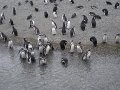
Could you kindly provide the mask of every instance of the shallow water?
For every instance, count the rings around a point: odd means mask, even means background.
[[[75,52],[72,56],[69,52],[63,51],[56,50],[52,52],[46,57],[47,61],[47,66],[41,67],[43,66],[39,66],[38,53],[37,49],[35,52],[36,56],[36,63],[32,64],[29,64],[25,61],[21,61],[19,58],[18,49],[19,51],[20,47],[15,45],[14,50],[9,50],[5,44],[1,44],[0,51],[0,90],[119,90],[120,86],[120,70],[119,72],[120,66],[120,48],[109,50],[109,54],[107,51],[109,49],[106,49],[106,52],[101,53],[100,54],[100,49],[96,48],[95,47],[92,51],[92,55],[89,61],[85,62],[81,60],[81,56],[76,53]],[[68,62],[68,67],[64,67],[60,62],[62,57],[67,57],[69,61]],[[103,51],[103,49],[101,49],[101,51]]]

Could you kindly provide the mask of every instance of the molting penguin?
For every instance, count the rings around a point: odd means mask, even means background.
[[[16,10],[14,6],[13,8],[13,14],[15,17],[16,14]]]
[[[91,22],[92,24],[92,28],[96,28],[96,22],[94,17],[93,17]]]
[[[0,32],[0,35],[1,37],[5,42],[9,40],[8,39],[6,35],[2,32]]]
[[[104,44],[107,43],[107,37],[108,39],[107,34],[104,34],[102,40],[103,45]]]
[[[75,35],[75,31],[73,26],[70,31],[70,36],[71,38]]]
[[[63,22],[62,33],[62,35],[66,35],[66,29],[65,22]]]
[[[82,31],[84,31],[86,27],[86,25],[84,21],[82,21],[80,26]]]
[[[47,18],[48,18],[48,12],[44,12],[44,17]]]
[[[96,37],[92,36],[91,38],[90,36],[90,41],[94,43],[93,44],[96,48],[97,44],[97,40]]]
[[[62,58],[61,60],[61,64],[67,66],[68,64],[68,59],[66,58]]]
[[[74,50],[75,46],[73,40],[71,42],[70,49],[70,53],[74,53]]]
[[[77,52],[81,54],[82,52],[83,54],[83,51],[82,46],[80,41],[77,45]]]
[[[8,47],[9,49],[13,49],[13,42],[14,41],[10,40],[8,42]]]
[[[13,25],[12,30],[13,28],[12,34],[14,34],[14,36],[18,36],[18,34],[17,30]]]
[[[116,34],[115,39],[115,43],[118,44],[120,43],[120,34]]]
[[[108,10],[106,9],[102,9],[103,12],[105,16],[108,16]]]
[[[61,49],[61,50],[65,50],[65,45],[66,47],[67,41],[65,40],[61,40],[59,44]]]

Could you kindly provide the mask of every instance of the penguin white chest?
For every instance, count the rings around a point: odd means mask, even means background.
[[[70,29],[70,26],[71,24],[69,20],[67,23],[67,29]]]
[[[57,33],[55,28],[52,28],[52,35],[56,35],[56,33]]]
[[[74,52],[74,44],[71,44],[71,47],[70,52]]]
[[[107,41],[107,36],[105,34],[103,37],[103,43],[106,43]]]
[[[77,51],[78,53],[82,53],[83,51],[80,45],[77,45]]]

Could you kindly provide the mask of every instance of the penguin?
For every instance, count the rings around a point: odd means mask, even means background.
[[[48,0],[44,0],[45,5],[47,5],[48,4]]]
[[[98,7],[96,6],[91,6],[91,9],[98,9]]]
[[[93,16],[97,15],[93,12],[89,12],[89,15]]]
[[[107,37],[108,39],[107,34],[104,34],[102,38],[102,42],[103,44],[107,43]]]
[[[26,54],[27,51],[23,48],[22,47],[19,51],[20,57],[20,59],[27,59],[27,54],[26,56],[27,52]]]
[[[118,9],[119,5],[120,5],[119,2],[116,2],[115,6],[113,7],[116,9]]]
[[[35,11],[38,12],[40,10],[37,8],[35,8]]]
[[[4,23],[4,21],[3,17],[0,17],[0,25]]]
[[[46,35],[45,35],[43,39],[44,46],[45,44],[46,46],[49,41]]]
[[[25,1],[25,3],[28,3],[30,1],[26,0]]]
[[[27,38],[23,38],[24,43],[23,44],[24,48],[28,49],[28,44],[29,42],[25,39]]]
[[[31,43],[29,41],[28,46],[28,50],[31,51],[34,49]]]
[[[32,53],[28,52],[28,63],[30,64],[35,62],[36,60],[34,55],[32,55],[30,54]]]
[[[65,45],[66,47],[67,41],[65,40],[61,40],[59,44],[61,49],[61,50],[65,50]]]
[[[5,42],[8,41],[8,39],[6,35],[2,32],[0,32],[0,35],[4,42],[5,40]]]
[[[77,52],[81,54],[83,53],[83,51],[82,46],[80,41],[77,45]]]
[[[74,53],[74,50],[75,46],[73,40],[71,42],[70,49],[70,53]]]
[[[10,40],[8,42],[8,47],[9,49],[13,49],[13,42],[14,41]]]
[[[71,17],[71,18],[75,18],[77,16],[76,13],[73,13]]]
[[[32,7],[34,5],[33,2],[33,1],[31,1],[29,2]]]
[[[71,38],[75,35],[75,31],[73,26],[70,31],[70,36]]]
[[[90,40],[96,48],[97,45],[97,41],[96,37],[92,36],[91,38],[90,36]]]
[[[116,34],[115,39],[115,43],[118,44],[120,43],[120,34]]]
[[[3,12],[2,11],[1,16],[3,19],[4,20],[5,20],[5,16]]]
[[[40,55],[42,54],[43,56],[44,52],[43,54],[44,50],[44,46],[42,44],[38,46]]]
[[[14,34],[14,36],[18,36],[18,34],[17,30],[13,25],[12,29],[13,28],[12,34]]]
[[[2,8],[3,10],[8,8],[8,5],[4,5]]]
[[[57,24],[52,20],[51,19],[52,23],[52,25],[56,30],[57,28]]]
[[[49,44],[46,46],[45,53],[45,55],[49,55],[47,54],[50,52],[51,48]]]
[[[37,44],[38,46],[43,44],[41,35],[38,35],[37,40]]]
[[[103,12],[105,16],[108,16],[108,10],[106,9],[102,9]]]
[[[32,28],[36,25],[35,24],[34,20],[30,20],[30,27],[28,28]]]
[[[112,5],[113,4],[109,1],[106,1],[107,6],[108,5]]]
[[[85,60],[86,60],[90,59],[91,53],[90,49],[89,51],[88,49],[87,53],[85,53],[82,59]]]
[[[70,0],[68,1],[72,4],[74,4],[74,0]]]
[[[76,6],[76,9],[83,9],[85,7],[81,5],[78,6]]]
[[[15,17],[16,14],[16,10],[14,6],[13,8],[13,14]]]
[[[55,18],[59,17],[57,16],[57,12],[53,12],[54,19]]]
[[[88,23],[88,19],[87,16],[83,15],[81,16],[83,16],[83,20],[86,25]]]
[[[62,58],[61,60],[61,64],[67,66],[68,64],[68,59],[66,58]]]
[[[39,35],[40,34],[40,30],[38,29],[39,28],[34,25],[33,28],[35,32],[36,35]]]
[[[84,21],[82,21],[80,26],[82,31],[85,31],[86,25]]]
[[[53,12],[57,12],[58,9],[57,6],[54,6],[53,8]]]
[[[56,35],[56,33],[57,33],[55,28],[53,27],[51,31],[52,33],[52,35]]]
[[[44,17],[47,18],[48,18],[48,12],[44,12]]]
[[[21,2],[18,2],[18,6],[21,6]]]
[[[10,25],[12,25],[13,27],[14,23],[12,19],[11,18],[9,21]]]
[[[44,58],[40,57],[39,60],[39,64],[43,66],[46,65],[47,65],[47,60]]]
[[[67,18],[65,14],[62,15],[62,20],[63,22],[67,21]]]
[[[92,24],[92,28],[96,28],[96,21],[94,17],[93,17],[91,22]]]
[[[101,16],[97,15],[95,15],[94,18],[97,19],[101,19]]]
[[[66,28],[69,30],[71,27],[71,23],[69,19],[67,22],[67,24]]]
[[[27,16],[27,20],[31,19],[32,18],[32,14],[31,14]]]
[[[63,22],[62,33],[62,35],[66,35],[66,29],[65,22]]]

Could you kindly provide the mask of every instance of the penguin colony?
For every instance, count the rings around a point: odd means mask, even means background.
[[[67,18],[66,14],[64,12],[61,19],[62,23],[62,27],[58,27],[55,21],[53,20],[56,19],[59,15],[59,4],[57,3],[64,2],[64,0],[43,0],[44,5],[46,6],[50,4],[53,4],[53,11],[52,9],[53,18],[51,18],[49,14],[51,14],[47,11],[48,10],[44,11],[43,15],[45,19],[50,19],[51,25],[52,26],[51,31],[51,35],[56,36],[58,32],[56,31],[59,29],[61,30],[61,34],[64,36],[69,32],[71,40],[70,43],[70,53],[72,53],[72,55],[75,51],[75,47],[77,48],[77,52],[80,54],[82,54],[84,50],[82,48],[81,42],[78,41],[78,42],[77,46],[72,39],[75,35],[76,34],[75,32],[76,30],[74,25],[73,27],[71,23],[72,19],[79,17],[74,11],[70,18]],[[26,21],[29,21],[30,23],[29,29],[33,29],[37,37],[37,45],[40,55],[40,59],[39,57],[40,62],[38,62],[42,65],[46,65],[47,62],[45,58],[50,52],[50,51],[54,50],[52,43],[56,43],[54,42],[50,42],[53,40],[49,40],[49,39],[46,35],[42,33],[36,25],[35,21],[31,18],[33,18],[33,14],[30,14],[26,16]],[[25,38],[23,40],[23,47],[19,50],[20,58],[23,59],[27,59],[29,64],[30,63],[35,62],[34,49],[33,45]],[[87,15],[83,15],[81,16],[82,20],[79,24],[80,29],[84,32],[86,29],[88,23],[91,23],[91,28],[97,28],[97,22],[102,19],[102,17],[94,12],[91,12],[90,10],[89,14],[92,18],[92,20],[88,20]],[[4,32],[0,31],[0,40],[1,38],[4,42],[8,42],[8,47],[9,49],[13,49],[14,47],[13,43],[14,41],[7,37],[7,36]],[[18,2],[18,7],[22,6],[24,4],[30,5],[33,9],[35,12],[35,13],[40,12],[40,8],[36,7],[35,8],[34,1],[30,0],[26,0],[23,2]],[[18,35],[19,37],[19,33],[13,20],[13,19],[10,18],[8,22],[9,22],[9,24],[12,28],[11,34],[13,34],[16,39]],[[2,25],[6,23],[7,22],[5,16],[7,16],[5,12],[3,11],[10,7],[8,5],[4,5],[2,8],[2,11],[0,19],[0,25]],[[65,50],[68,43],[68,41],[66,40],[61,40],[59,44],[61,49],[61,50]],[[114,9],[118,9],[119,7],[119,2],[114,3],[116,4],[111,3],[113,2],[107,1],[104,3],[109,6],[113,6]],[[97,47],[98,42],[96,37],[95,36],[91,36],[89,39],[93,44],[93,46]],[[88,50],[87,52],[83,54],[83,60],[91,59],[90,58],[91,54],[91,50]],[[109,14],[109,12],[107,8],[104,8],[100,11],[102,12],[102,16],[107,17]],[[115,43],[118,44],[120,43],[120,32],[117,32],[115,36]],[[106,45],[108,37],[107,33],[105,33],[102,38],[102,43]],[[14,6],[12,9],[13,18],[18,16],[18,12]],[[67,65],[68,61],[67,58],[63,58],[62,57],[61,62],[63,65]],[[75,5],[75,9],[80,10],[84,8],[85,7],[81,5],[77,5],[76,7]],[[68,0],[68,1],[70,5],[74,5],[77,3],[73,0]],[[92,5],[94,6],[90,6],[91,9],[97,9],[100,7]],[[90,3],[90,0],[88,0],[86,2]]]

